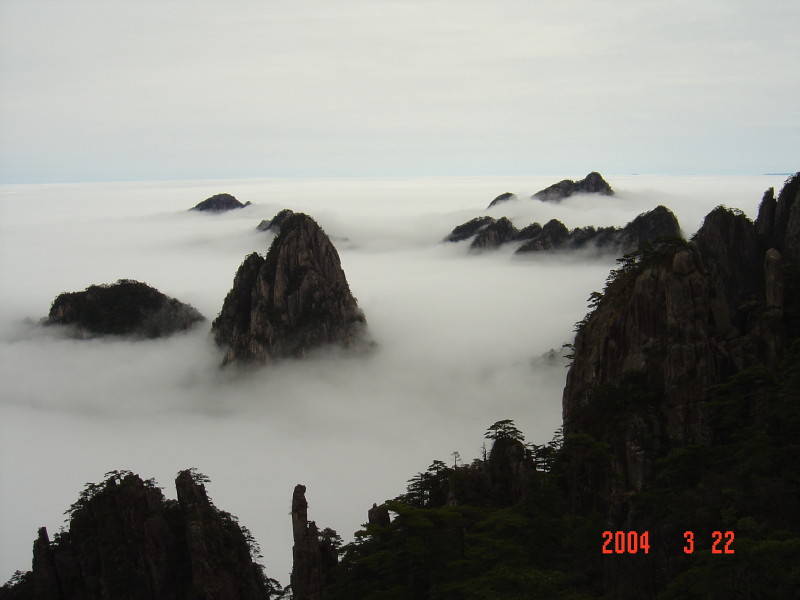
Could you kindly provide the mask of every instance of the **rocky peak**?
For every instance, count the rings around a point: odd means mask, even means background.
[[[501,218],[489,224],[477,233],[470,246],[470,250],[480,250],[498,247],[503,244],[516,239],[519,232],[508,218],[502,216]]]
[[[194,206],[191,210],[214,212],[221,212],[234,209],[243,208],[251,204],[249,201],[243,204],[230,194],[222,193],[210,197]]]
[[[95,335],[124,335],[148,338],[160,337],[188,329],[194,324],[205,319],[194,307],[167,296],[146,284],[138,281],[123,279],[113,284],[93,285],[80,292],[61,293],[53,302],[45,324],[70,326],[79,337],[87,337]]]
[[[373,506],[368,510],[368,524],[371,525],[382,528],[388,528],[391,522],[388,507],[384,504],[378,505],[373,502]]]
[[[613,190],[598,172],[591,172],[584,179],[576,181],[566,179],[550,186],[534,194],[533,198],[544,201],[559,202],[563,199],[577,193],[595,193],[603,195],[614,195]]]
[[[293,548],[293,566],[291,576],[291,587],[294,600],[321,600],[323,596],[323,588],[338,563],[338,555],[335,548],[321,536],[314,521],[308,521],[308,504],[305,497],[306,486],[297,484],[293,492],[291,513],[294,543]],[[326,530],[334,535],[333,530]]]
[[[286,219],[295,213],[289,209],[283,209],[276,214],[271,220],[262,220],[257,227],[257,231],[270,231],[277,232],[280,228],[282,224]]]
[[[309,349],[326,344],[353,345],[363,340],[366,320],[351,293],[336,250],[328,237],[312,218],[302,213],[295,213],[284,220],[264,259],[255,253],[247,257],[236,273],[233,287],[226,298],[220,314],[211,326],[217,344],[226,349],[224,362],[266,362],[277,358],[303,356]]]
[[[487,207],[487,209],[497,205],[498,204],[510,200],[518,198],[516,195],[510,192],[506,192],[499,195],[493,199]]]
[[[477,217],[467,222],[455,227],[451,232],[443,241],[456,242],[465,240],[475,235],[487,227],[495,222],[494,218],[487,216]]]
[[[564,244],[569,238],[570,232],[563,223],[556,219],[550,219],[544,226],[538,236],[529,240],[518,249],[516,253],[522,253],[534,251],[551,250],[562,248]]]

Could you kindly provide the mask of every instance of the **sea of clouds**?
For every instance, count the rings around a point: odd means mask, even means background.
[[[498,419],[513,418],[531,442],[545,443],[560,424],[565,364],[541,359],[543,354],[573,340],[573,324],[584,316],[589,292],[601,289],[614,259],[535,255],[513,258],[511,246],[474,256],[467,245],[439,242],[456,225],[481,214],[510,217],[518,227],[556,217],[569,226],[620,225],[661,203],[674,210],[687,236],[696,231],[707,211],[719,204],[740,208],[753,219],[764,189],[782,184],[781,176],[703,177],[609,176],[615,197],[577,196],[553,205],[526,198],[560,177],[255,180],[0,186],[0,580],[30,566],[31,546],[38,526],[46,525],[52,535],[63,522],[62,513],[76,499],[85,482],[100,480],[106,471],[125,468],[159,481],[168,497],[174,497],[173,478],[179,469],[194,466],[211,478],[208,491],[218,506],[238,516],[260,543],[269,575],[286,583],[291,566],[290,498],[295,483],[307,484],[311,518],[348,538],[366,519],[367,507],[404,491],[404,481],[438,458],[450,463],[453,450],[469,461],[480,454],[484,429]],[[249,373],[218,369],[221,357],[208,332],[245,254],[265,251],[273,235],[254,230],[259,221],[286,207],[310,213],[334,240],[352,290],[365,314],[377,349],[368,356],[351,356],[331,349]],[[188,333],[152,342],[109,339],[73,340],[36,325],[57,294],[122,278],[138,279],[195,306],[210,320]],[[185,210],[218,191],[254,205],[215,216]],[[509,190],[521,198],[485,211],[494,196]]]

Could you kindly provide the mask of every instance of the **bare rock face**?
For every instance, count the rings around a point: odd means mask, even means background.
[[[279,231],[282,224],[286,219],[295,213],[290,209],[283,209],[276,214],[271,220],[262,220],[256,228],[259,231],[271,231],[276,233]]]
[[[223,193],[214,195],[199,203],[190,210],[214,212],[222,212],[234,209],[243,208],[251,204],[249,201],[243,204],[230,194]]]
[[[368,524],[371,525],[382,528],[389,528],[391,521],[388,508],[384,503],[379,506],[375,503],[373,505],[368,511]]]
[[[41,528],[34,543],[32,571],[24,575],[18,584],[0,589],[0,598],[40,600],[82,600],[88,598],[104,598],[126,600],[152,599],[175,600],[186,598],[264,600],[277,592],[276,582],[265,577],[261,566],[253,561],[248,535],[229,514],[217,509],[209,500],[202,482],[190,471],[182,471],[176,480],[178,501],[165,500],[159,488],[151,480],[145,481],[130,472],[113,472],[104,482],[87,486],[79,501],[70,508],[69,531],[57,534],[51,542],[45,528]]]
[[[533,198],[544,201],[555,202],[559,202],[565,198],[577,193],[594,193],[604,195],[614,195],[613,190],[598,172],[591,172],[584,179],[576,181],[570,180],[563,180],[544,189],[533,195]]]
[[[510,200],[518,198],[516,195],[510,192],[506,192],[499,195],[493,199],[487,207],[487,209],[497,205],[498,204]]]
[[[766,193],[755,225],[740,212],[718,207],[708,215],[692,241],[663,241],[623,260],[621,267],[613,272],[603,294],[598,296],[595,309],[579,324],[574,346],[574,359],[568,373],[563,396],[564,435],[583,434],[608,445],[608,472],[615,474],[607,483],[605,501],[620,516],[628,492],[640,489],[648,479],[652,463],[671,448],[705,443],[709,429],[704,408],[709,388],[756,364],[773,370],[782,356],[787,333],[797,334],[798,291],[786,274],[797,273],[800,262],[787,256],[793,251],[792,222],[800,173],[788,181],[775,204],[773,193]]]
[[[294,541],[293,550],[293,567],[291,575],[291,587],[294,600],[320,600],[324,599],[323,590],[338,562],[338,555],[336,550],[318,530],[314,521],[308,521],[308,504],[305,497],[306,486],[298,484],[293,491],[291,515]]]
[[[119,280],[113,285],[93,285],[81,292],[62,293],[54,300],[45,324],[71,326],[78,335],[82,337],[98,335],[118,335],[151,338],[166,336],[189,328],[196,323],[205,319],[194,307],[167,296],[144,283],[132,280]]]
[[[312,218],[302,213],[296,213],[285,219],[265,258],[255,253],[249,255],[236,273],[233,286],[225,300],[220,314],[212,325],[215,341],[226,350],[224,362],[267,362],[277,358],[303,356],[309,349],[326,344],[350,346],[362,341],[367,322],[350,290],[336,250],[328,237]]]

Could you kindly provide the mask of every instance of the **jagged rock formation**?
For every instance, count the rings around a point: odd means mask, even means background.
[[[498,219],[486,216],[473,219],[457,227],[446,237],[444,241],[460,241],[473,238],[470,250],[482,250],[496,248],[506,243],[523,242],[515,252],[521,254],[542,251],[564,251],[590,248],[602,253],[626,254],[661,239],[681,238],[680,226],[674,214],[664,206],[660,206],[638,216],[624,227],[585,227],[568,230],[564,224],[553,218],[542,227],[539,223],[533,223],[519,230],[505,217]]]
[[[487,207],[487,209],[491,208],[496,205],[503,202],[517,198],[517,196],[511,192],[507,192],[499,195],[493,199]]]
[[[251,204],[249,201],[243,204],[230,194],[222,193],[210,197],[194,206],[191,210],[214,212],[221,212],[236,209],[243,208]]]
[[[710,430],[703,407],[710,387],[755,364],[774,369],[783,351],[785,336],[797,334],[798,297],[787,295],[788,273],[797,273],[800,245],[795,235],[800,221],[799,174],[788,181],[775,204],[772,193],[766,193],[755,225],[740,212],[719,207],[710,213],[691,242],[664,243],[625,262],[610,278],[604,294],[595,298],[596,308],[580,325],[574,346],[574,361],[568,373],[563,402],[565,434],[585,433],[611,446],[611,471],[617,474],[605,491],[610,508],[622,514],[621,501],[631,490],[640,490],[648,479],[654,460],[671,448],[706,442]],[[624,395],[635,409],[609,413],[609,403]]]
[[[53,301],[49,314],[44,323],[48,325],[64,325],[72,327],[77,335],[84,337],[96,335],[122,335],[149,338],[166,336],[189,328],[196,323],[205,319],[194,307],[167,296],[144,283],[132,280],[119,280],[115,284],[103,285],[93,285],[81,292],[62,293]]]
[[[613,190],[598,172],[591,172],[583,179],[578,181],[568,180],[563,180],[544,189],[534,194],[532,198],[544,201],[559,202],[563,199],[577,193],[595,193],[603,195],[614,195]]]
[[[0,598],[4,600],[82,600],[88,598],[123,600],[155,599],[164,600],[179,600],[187,598],[261,600],[272,597],[279,587],[275,581],[268,579],[251,555],[252,537],[231,515],[216,508],[206,494],[202,477],[191,471],[181,471],[175,482],[179,500],[165,500],[160,490],[151,480],[145,481],[131,472],[113,472],[102,484],[90,484],[76,503],[71,507],[69,529],[50,540],[45,528],[40,529],[33,546],[32,572],[17,577],[17,584],[0,588]]]
[[[470,248],[472,250],[481,250],[491,248],[496,248],[503,244],[517,239],[519,232],[514,226],[509,219],[503,217],[490,223],[478,232],[472,242]]]
[[[295,213],[289,209],[283,209],[276,214],[271,220],[262,220],[258,225],[256,229],[259,231],[272,231],[277,233],[279,230],[282,224],[286,219]]]
[[[237,271],[232,288],[225,300],[221,312],[211,326],[216,343],[226,350],[224,362],[266,362],[277,358],[302,356],[310,349],[325,344],[353,345],[364,340],[366,320],[350,290],[336,250],[328,237],[312,218],[302,213],[295,213],[285,219],[265,258],[255,253],[248,256]]]
[[[456,242],[465,240],[472,237],[487,227],[495,222],[494,218],[487,216],[475,218],[465,223],[454,228],[450,234],[443,241]]]
[[[297,484],[293,492],[291,513],[294,543],[293,548],[293,567],[291,575],[291,587],[294,600],[320,600],[324,598],[323,587],[330,582],[330,577],[338,562],[338,555],[335,546],[331,544],[330,538],[322,535],[313,521],[308,521],[308,504],[305,497],[306,486]]]

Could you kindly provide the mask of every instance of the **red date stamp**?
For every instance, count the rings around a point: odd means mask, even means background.
[[[601,554],[649,554],[651,549],[650,532],[646,530],[642,532],[632,531],[602,531]],[[713,554],[736,554],[733,545],[735,535],[734,531],[712,531],[710,551]],[[696,551],[695,535],[693,531],[688,530],[683,533],[683,553],[689,555]]]

